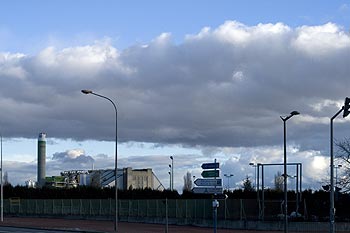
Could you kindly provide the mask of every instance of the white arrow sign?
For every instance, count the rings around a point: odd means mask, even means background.
[[[216,194],[214,193],[218,194],[223,192],[223,188],[221,187],[213,188],[215,187],[195,187],[192,189],[193,193],[202,194]]]
[[[203,179],[199,178],[194,181],[194,183],[195,185],[200,186],[222,186],[222,179]]]

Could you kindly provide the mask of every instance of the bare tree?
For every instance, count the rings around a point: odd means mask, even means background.
[[[188,170],[185,176],[184,174],[184,184],[183,191],[191,191],[192,189],[192,176],[190,172]]]
[[[337,185],[341,187],[343,192],[349,192],[350,190],[350,142],[350,138],[346,138],[342,141],[336,141],[335,144],[337,148],[336,152],[335,157],[338,162],[338,163],[342,165],[341,169],[339,169],[338,174],[338,178]]]
[[[284,178],[279,170],[276,175],[274,177],[274,182],[275,190],[279,192],[282,192],[283,190]]]
[[[5,185],[10,185],[10,184],[8,176],[8,172],[6,171],[3,176],[4,185],[7,186]]]

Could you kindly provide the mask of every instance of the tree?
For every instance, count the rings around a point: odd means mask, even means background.
[[[279,192],[282,192],[283,190],[284,178],[279,170],[276,175],[274,177],[274,182],[275,190]]]
[[[7,185],[11,185],[9,181],[8,174],[8,172],[6,171],[3,176],[3,180],[5,187]]]
[[[243,191],[246,192],[250,192],[254,191],[254,189],[251,181],[249,176],[247,175],[245,179],[243,181]]]
[[[338,170],[338,176],[337,185],[341,187],[343,192],[349,192],[350,190],[350,138],[346,138],[342,141],[336,141],[335,144],[337,148],[337,150],[335,156],[336,160],[338,160],[340,165],[341,163],[342,165],[341,169]]]
[[[185,176],[184,174],[184,184],[183,191],[191,191],[192,189],[192,176],[190,172],[188,170]]]

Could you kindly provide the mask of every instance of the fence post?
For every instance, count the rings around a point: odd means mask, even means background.
[[[197,204],[196,206],[197,199],[194,199],[194,218],[196,222],[197,218],[196,213],[197,211]]]
[[[146,217],[149,217],[149,210],[148,212],[149,208],[149,201],[147,198],[146,203]]]
[[[165,202],[165,209],[166,207],[165,212],[166,224],[165,233],[168,233],[168,200],[166,197]]]
[[[91,217],[92,213],[92,206],[91,199],[89,199],[89,214]]]
[[[102,201],[100,198],[99,203],[99,216],[103,215],[102,214]]]
[[[206,205],[202,205],[203,207],[203,216],[202,220],[204,220],[205,219],[206,209],[205,210]],[[204,202],[203,204],[205,204],[205,202],[207,200],[203,199],[202,198],[202,202]]]
[[[72,200],[71,198],[70,201],[70,215],[72,215],[73,211],[73,207],[72,204],[73,206]]]
[[[37,211],[38,213],[37,208],[37,198],[35,201],[35,214],[38,214]]]
[[[108,199],[110,200],[110,206],[109,204],[110,208],[109,215],[112,216],[112,199]]]
[[[178,199],[175,199],[175,217],[177,220],[178,216]]]
[[[140,217],[140,209],[139,204],[140,206],[140,200],[137,200],[137,217]]]

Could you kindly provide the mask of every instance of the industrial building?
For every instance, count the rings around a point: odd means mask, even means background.
[[[74,170],[61,172],[61,176],[46,177],[46,133],[40,133],[38,139],[38,156],[37,179],[36,187],[51,186],[60,188],[67,187],[75,187],[84,185],[87,186],[92,186],[101,188],[108,187],[115,187],[115,169],[87,170]],[[133,189],[143,189],[148,188],[158,190],[164,190],[164,186],[153,172],[151,168],[143,169],[133,169],[130,167],[121,169],[117,168],[117,181],[118,189],[122,190]],[[28,187],[35,187],[32,181],[27,182]]]
[[[104,170],[74,170],[61,172],[61,176],[46,177],[46,186],[61,187],[91,186],[100,188],[109,187],[115,187],[115,173],[114,169],[106,169]],[[128,168],[118,169],[118,174],[117,179],[118,189],[122,190],[133,189],[143,189],[148,188],[156,190],[164,190],[164,186],[162,185],[160,181],[150,168],[144,169],[133,169],[129,166]]]

